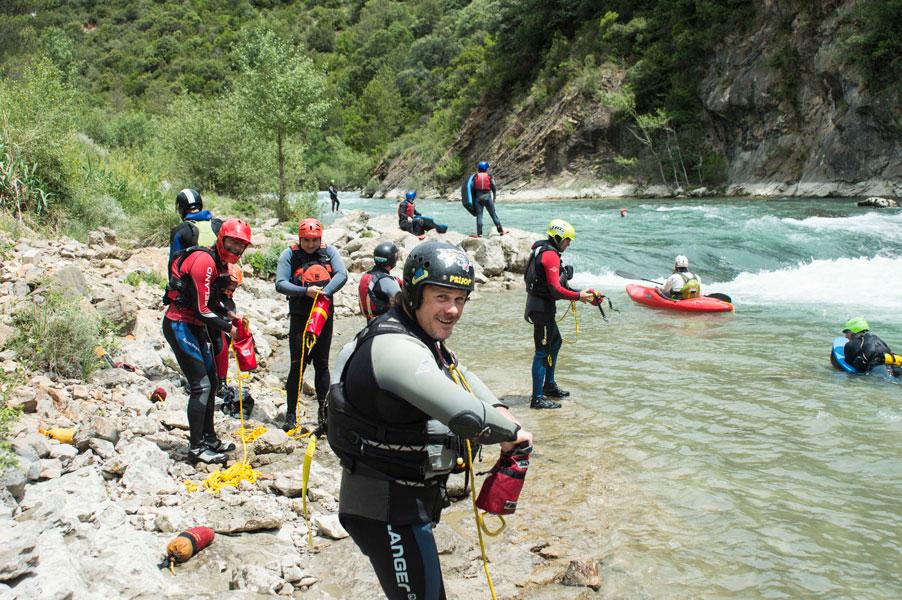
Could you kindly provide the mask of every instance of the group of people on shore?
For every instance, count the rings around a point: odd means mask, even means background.
[[[339,353],[331,377],[329,361],[334,316],[328,301],[347,283],[347,271],[336,247],[323,243],[323,226],[318,220],[309,217],[298,224],[298,242],[285,249],[279,257],[274,288],[288,298],[290,367],[286,380],[287,409],[283,430],[297,429],[300,383],[306,366],[313,363],[319,422],[342,466],[339,506],[340,522],[371,563],[387,598],[445,598],[438,554],[432,532],[449,500],[445,489],[448,476],[467,467],[468,445],[500,444],[502,454],[533,443],[533,436],[473,372],[466,369],[446,345],[475,285],[475,270],[466,252],[448,243],[428,240],[416,246],[405,259],[400,280],[390,272],[401,260],[397,246],[387,241],[375,246],[373,268],[362,276],[358,288],[359,306],[368,323]],[[204,210],[200,193],[182,189],[175,204],[183,221],[171,231],[169,278],[164,301],[163,331],[188,382],[189,461],[224,464],[236,445],[218,438],[213,427],[215,393],[226,377],[216,358],[226,352],[237,320],[241,320],[231,296],[241,279],[236,264],[251,241],[251,227],[241,219],[217,220]],[[555,317],[557,300],[593,303],[598,292],[571,288],[572,268],[563,264],[562,255],[576,239],[573,225],[558,218],[547,224],[546,237],[533,243],[524,276],[527,294],[524,317],[533,327],[534,347],[530,408],[555,410],[569,394],[555,380],[562,340]],[[846,359],[858,369],[867,370],[893,356],[884,342],[870,333],[863,318],[846,322]],[[673,298],[695,297],[700,293],[699,278],[688,270],[688,258],[682,255],[675,259],[674,272],[659,291]],[[321,312],[315,335],[309,329],[317,311]]]

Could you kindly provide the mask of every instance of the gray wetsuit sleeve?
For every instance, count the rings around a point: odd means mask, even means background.
[[[301,296],[305,295],[307,290],[306,286],[298,286],[291,283],[291,258],[292,248],[287,248],[280,256],[277,265],[275,288],[277,292],[290,296]]]
[[[448,426],[456,435],[483,443],[496,443],[515,440],[519,427],[491,406],[491,402],[475,396],[456,384],[438,367],[432,354],[422,342],[410,336],[401,334],[385,334],[374,337],[371,351],[373,372],[379,387],[402,398],[425,413]],[[476,384],[481,394],[490,393],[481,381]],[[471,386],[479,380],[471,374],[467,379]]]
[[[393,277],[384,277],[380,279],[377,288],[388,298],[392,298],[401,291],[400,285],[399,285],[397,280]]]
[[[330,297],[344,286],[348,278],[347,270],[339,253],[333,245],[326,245],[325,250],[329,257],[332,268],[332,277],[329,283],[323,289],[323,293]]]

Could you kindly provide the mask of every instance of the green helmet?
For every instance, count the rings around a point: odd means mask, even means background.
[[[843,326],[843,333],[848,331],[854,334],[869,330],[868,322],[862,317],[855,317],[848,320]]]
[[[333,180],[332,178],[330,181],[331,184],[334,184],[335,182],[334,178]]]

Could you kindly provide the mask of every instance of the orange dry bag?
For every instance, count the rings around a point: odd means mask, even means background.
[[[237,364],[240,371],[245,372],[253,370],[257,368],[257,364],[256,349],[253,337],[245,322],[241,320],[236,320],[232,322],[238,332],[232,340],[232,345],[234,349]]]
[[[180,534],[167,545],[167,557],[159,567],[163,568],[169,567],[172,571],[172,564],[185,562],[213,541],[215,534],[213,530],[207,527],[195,527]]]

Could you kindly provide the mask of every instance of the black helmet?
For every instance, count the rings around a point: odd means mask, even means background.
[[[397,247],[391,242],[383,242],[375,247],[373,256],[376,264],[391,269],[396,265],[399,257],[399,252]]]
[[[182,218],[184,218],[190,211],[203,209],[203,203],[201,195],[195,190],[186,188],[180,191],[176,199],[176,208]]]
[[[414,312],[420,304],[422,295],[421,291],[424,284],[429,284],[464,290],[469,293],[474,289],[475,270],[466,252],[455,246],[445,242],[429,241],[420,244],[410,253],[405,262],[403,273],[402,298],[405,306],[410,313]]]

